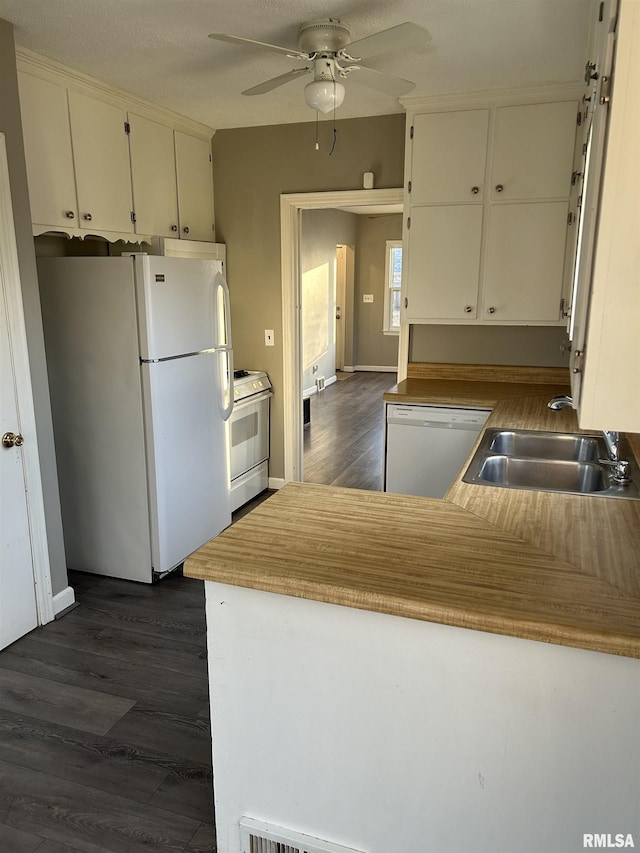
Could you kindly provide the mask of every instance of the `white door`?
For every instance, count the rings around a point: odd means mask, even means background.
[[[44,515],[24,322],[4,134],[0,133],[0,366],[0,437],[5,440],[0,441],[0,649],[5,647],[35,627],[39,622],[49,621],[53,616]],[[39,579],[40,597],[36,599],[34,570]],[[20,444],[23,433],[25,445]]]
[[[23,460],[23,450],[21,446],[4,447],[4,442],[0,449],[0,527],[1,531],[0,584],[0,649],[5,647],[37,626],[37,615]],[[4,436],[8,433],[21,437],[21,428],[15,390],[15,375],[9,337],[9,329],[3,281],[2,298],[0,302],[0,363],[4,367],[0,373],[0,435]]]

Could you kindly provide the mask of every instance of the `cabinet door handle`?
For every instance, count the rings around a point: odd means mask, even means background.
[[[69,219],[73,219],[75,218],[75,214],[74,211],[70,210],[66,210],[68,211],[65,211],[65,216]]]
[[[190,233],[189,232],[189,228],[190,227],[186,226],[183,228],[183,232],[186,234]]]
[[[83,215],[83,219],[87,221],[92,221],[92,216],[90,213],[86,213],[84,214]]]
[[[497,184],[495,188],[495,191],[499,193],[503,191],[504,187],[502,184]]]
[[[477,186],[473,186],[471,189],[471,193],[474,194],[474,195],[479,193],[479,187]]]
[[[464,311],[467,313],[471,313],[473,310],[473,306],[471,305],[467,305],[464,307]]]
[[[493,314],[496,312],[496,308],[494,306],[490,306],[488,309],[488,313]]]
[[[171,231],[173,232],[177,232],[178,228],[178,226],[174,224],[175,225],[171,225]]]

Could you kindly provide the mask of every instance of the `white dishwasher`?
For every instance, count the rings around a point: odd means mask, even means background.
[[[390,492],[437,498],[443,498],[464,464],[491,411],[486,409],[439,406],[386,404],[386,440],[385,491]]]

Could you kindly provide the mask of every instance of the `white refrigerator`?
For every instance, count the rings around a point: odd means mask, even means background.
[[[233,409],[233,372],[228,289],[218,261],[137,255],[130,257],[40,258],[38,268],[67,562],[70,569],[151,583],[179,565],[184,559],[230,524],[228,431],[225,424]]]

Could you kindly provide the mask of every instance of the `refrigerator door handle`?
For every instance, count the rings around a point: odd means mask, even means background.
[[[231,348],[222,348],[216,351],[216,355],[221,356],[226,355],[226,362],[228,374],[226,378],[222,375],[223,371],[220,371],[219,394],[219,409],[221,416],[224,421],[228,420],[233,410],[234,404],[234,373],[233,352]],[[228,387],[228,398],[226,398],[226,390]]]
[[[228,285],[223,275],[219,272],[217,272],[214,279],[214,294],[219,288],[222,292],[223,298],[224,326],[225,339],[224,344],[217,342],[217,346],[223,346],[231,350],[232,345],[231,326],[230,318],[231,314],[230,309],[230,297]]]

